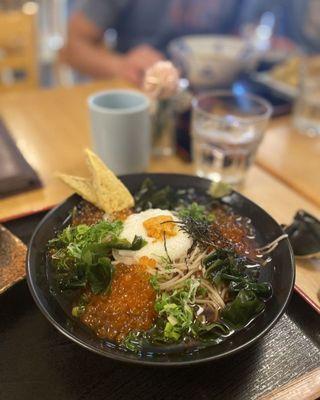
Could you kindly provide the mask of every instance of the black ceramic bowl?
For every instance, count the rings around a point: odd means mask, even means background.
[[[271,282],[273,289],[273,296],[266,304],[266,311],[259,316],[246,328],[236,333],[229,339],[218,345],[214,345],[191,353],[146,354],[141,356],[132,352],[123,350],[116,346],[99,339],[78,321],[72,318],[63,308],[54,295],[50,291],[44,258],[44,254],[48,240],[55,236],[56,231],[62,228],[71,210],[80,200],[79,196],[73,195],[46,215],[40,223],[32,236],[29,246],[27,268],[27,278],[30,290],[39,308],[51,323],[61,332],[73,341],[94,352],[113,359],[129,362],[148,365],[171,366],[193,364],[221,359],[244,349],[262,337],[276,322],[284,311],[290,297],[294,283],[294,263],[293,254],[288,240],[282,240],[272,254],[272,263],[262,269],[261,280]],[[257,233],[257,241],[262,245],[272,241],[283,233],[280,227],[265,211],[237,192],[233,192],[227,200],[238,214],[251,218]],[[133,194],[138,189],[145,178],[150,177],[159,187],[169,185],[175,188],[188,188],[193,187],[200,194],[206,191],[211,181],[192,176],[169,174],[138,174],[124,176],[120,178]]]

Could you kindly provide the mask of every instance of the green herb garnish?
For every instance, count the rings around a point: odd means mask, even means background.
[[[159,291],[160,288],[158,280],[158,276],[155,274],[156,275],[151,275],[150,279],[150,283],[153,288],[157,291]]]
[[[158,313],[158,316],[164,320],[163,330],[158,331],[157,335],[157,339],[165,342],[169,341],[178,342],[184,335],[193,333],[194,317],[194,312],[191,306],[194,303],[197,290],[200,284],[198,279],[188,279],[182,289],[176,289],[171,295],[166,292],[163,292],[155,304],[155,309]]]
[[[86,293],[83,293],[80,297],[78,301],[77,305],[72,308],[72,316],[76,317],[80,317],[85,311],[87,305],[89,301],[89,299]]]
[[[109,239],[118,238],[123,229],[123,222],[118,220],[112,222],[106,221],[102,221],[94,225],[90,226],[82,224],[77,226],[68,226],[53,239],[49,240],[49,247],[60,248],[68,247],[68,254],[75,257],[78,257],[84,247],[92,243],[100,243]]]
[[[127,349],[131,351],[136,353],[140,351],[142,347],[141,343],[142,339],[143,341],[144,335],[139,332],[130,332],[121,344]]]
[[[184,286],[175,290],[171,293],[163,292],[159,296],[155,304],[155,309],[158,313],[158,317],[152,329],[147,332],[131,332],[127,337],[123,343],[125,347],[133,351],[139,351],[146,343],[159,344],[174,344],[179,343],[187,338],[191,338],[196,339],[204,343],[219,343],[226,336],[230,334],[231,330],[225,322],[219,321],[207,324],[200,322],[196,315],[197,306],[195,302],[196,297],[201,296],[204,292],[201,287],[199,279],[191,278],[186,280]]]
[[[212,222],[214,219],[214,214],[207,211],[206,207],[195,202],[192,202],[190,205],[183,207],[178,211],[178,215],[182,220],[188,217],[198,221],[203,221]]]
[[[77,289],[89,286],[94,294],[102,293],[110,288],[113,272],[113,268],[110,257],[112,249],[139,250],[147,243],[140,237],[136,236],[132,243],[124,239],[120,239],[119,236],[123,228],[123,223],[119,221],[110,222],[106,221],[102,221],[92,226],[82,225],[65,228],[56,238],[49,241],[49,249],[50,259],[54,267],[54,280],[59,290],[64,291],[70,289]]]

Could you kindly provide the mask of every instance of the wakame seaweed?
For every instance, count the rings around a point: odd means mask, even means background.
[[[251,290],[245,289],[241,289],[234,300],[230,304],[229,302],[221,312],[221,319],[235,329],[240,329],[247,325],[250,321],[258,315],[265,307],[265,303]]]
[[[138,250],[146,244],[145,240],[136,235],[131,243],[124,239],[120,239],[119,236],[123,228],[123,223],[120,221],[108,222],[110,221],[102,221],[92,226],[80,225],[73,227],[69,226],[59,233],[57,237],[49,241],[49,257],[53,270],[53,278],[55,286],[61,291],[72,290],[89,287],[94,294],[98,294],[107,291],[111,284],[114,268],[111,262],[111,253],[112,249],[126,250]]]
[[[206,271],[205,276],[213,284],[218,285],[222,282],[228,286],[230,293],[237,293],[243,289],[250,290],[256,294],[260,299],[266,299],[270,297],[272,293],[272,289],[270,284],[266,282],[258,282],[260,266],[259,264],[252,264],[252,261],[243,256],[239,256],[234,250],[219,249],[212,252],[201,261]]]
[[[209,194],[199,196],[193,188],[180,189],[176,190],[169,185],[159,188],[155,184],[150,178],[146,178],[143,182],[139,190],[134,194],[135,204],[135,211],[138,212],[153,208],[165,209],[174,211],[178,211],[182,208],[187,207],[193,203],[202,207],[205,206],[206,212],[212,208],[213,203],[215,203],[215,199]]]
[[[135,199],[135,208],[137,212],[140,212],[149,209],[153,208],[168,209],[175,209],[175,208],[179,202],[179,199],[176,192],[169,186],[160,189],[156,187],[156,186],[152,180],[147,178],[142,184],[141,187],[134,197]]]

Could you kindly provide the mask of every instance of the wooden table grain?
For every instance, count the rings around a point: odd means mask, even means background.
[[[0,116],[4,121],[23,155],[39,175],[44,187],[40,189],[12,196],[0,200],[0,220],[22,215],[27,213],[49,208],[58,203],[69,193],[65,186],[54,177],[55,170],[82,175],[86,173],[83,158],[83,150],[90,145],[88,117],[86,99],[90,93],[107,88],[121,87],[124,83],[117,81],[109,81],[108,83],[102,82],[70,88],[59,88],[51,90],[38,90],[21,93],[12,93],[0,96]]]
[[[305,197],[313,202],[320,207],[320,137],[311,137],[300,133],[294,128],[291,117],[286,116],[272,120],[261,145],[258,152],[257,161],[258,165]]]
[[[98,90],[128,86],[121,81],[98,82],[74,87],[6,94],[0,97],[0,114],[25,158],[38,173],[43,183],[43,188],[5,198],[0,200],[0,220],[6,220],[26,214],[49,208],[66,198],[72,192],[53,175],[57,171],[84,176],[87,174],[82,150],[91,145],[86,98],[93,92]],[[280,223],[289,223],[297,209],[302,208],[315,215],[320,215],[320,194],[319,169],[319,139],[310,139],[290,130],[288,118],[283,118],[272,122],[259,152],[257,164],[250,170],[245,184],[241,191],[271,214]],[[320,277],[319,266],[299,263],[297,270],[297,283],[300,289],[307,291],[312,301],[320,308],[320,303],[316,293],[320,287]],[[175,157],[153,159],[149,169],[153,172],[170,172],[194,174],[194,167]]]

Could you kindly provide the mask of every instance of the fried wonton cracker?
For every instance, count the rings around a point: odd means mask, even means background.
[[[134,205],[134,200],[131,194],[123,184],[95,153],[88,149],[86,149],[87,163],[92,176],[92,185],[97,197],[101,209],[108,213],[112,213],[118,211],[135,206]]]
[[[99,208],[101,208],[101,206],[99,202],[98,203],[98,198],[92,184],[90,180],[85,178],[75,176],[59,173],[56,174],[57,178],[58,177],[84,199],[93,204]]]

